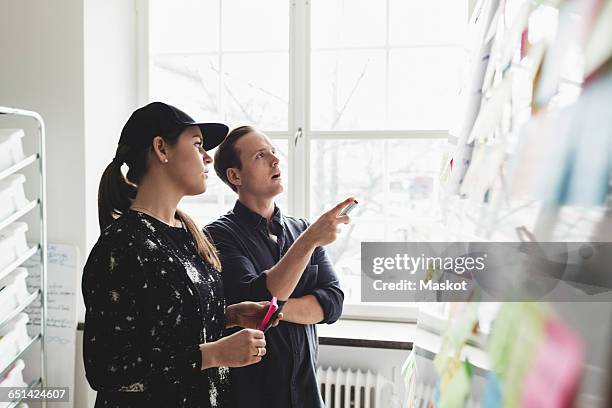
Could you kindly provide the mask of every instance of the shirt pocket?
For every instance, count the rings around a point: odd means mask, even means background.
[[[312,292],[317,286],[318,276],[318,265],[308,265],[305,269],[298,283],[295,288],[291,297],[301,297]]]

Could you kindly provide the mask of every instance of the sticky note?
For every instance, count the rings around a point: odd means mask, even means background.
[[[404,378],[405,385],[406,389],[406,400],[408,404],[408,407],[414,407],[416,398],[416,387],[417,371],[416,356],[415,349],[413,348],[404,363],[401,371]]]
[[[497,376],[492,372],[488,373],[483,399],[481,404],[481,408],[498,408],[502,407],[502,390]]]
[[[582,341],[568,328],[556,319],[550,318],[545,322],[545,335],[544,339],[535,355],[535,359],[532,367],[529,371],[524,383],[521,401],[521,408],[563,408],[572,406],[581,372],[584,352]]]
[[[472,372],[471,366],[469,362],[465,361],[456,372],[444,391],[440,390],[440,397],[437,406],[439,408],[463,408],[470,391]]]

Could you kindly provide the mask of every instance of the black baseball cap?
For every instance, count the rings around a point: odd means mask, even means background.
[[[154,137],[163,135],[183,129],[189,126],[198,126],[201,130],[203,137],[203,149],[211,150],[220,144],[228,134],[229,129],[226,125],[219,123],[198,123],[186,113],[175,107],[162,102],[153,102],[134,111],[124,126],[121,134],[117,151],[121,152],[121,156],[114,159],[122,162],[129,159],[132,154],[149,147]]]

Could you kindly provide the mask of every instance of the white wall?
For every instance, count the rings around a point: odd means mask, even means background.
[[[97,187],[101,173],[113,157],[121,128],[137,104],[136,63],[136,20],[134,0],[71,0],[51,1],[29,0],[0,0],[0,105],[37,111],[43,116],[47,127],[46,161],[47,165],[47,190],[48,238],[50,242],[74,244],[80,252],[77,281],[80,289],[80,272],[89,251],[97,239],[99,232],[97,221]],[[77,355],[75,407],[93,406],[93,399],[84,391],[88,388],[84,378],[79,347]],[[78,320],[83,320],[84,311],[81,293],[78,288]]]
[[[46,123],[47,136],[46,151],[48,233],[49,242],[74,244],[82,257],[86,249],[86,232],[82,222],[85,218],[85,156],[83,40],[83,3],[78,0],[48,1],[26,0],[1,0],[0,6],[0,104],[39,112]],[[48,366],[47,373],[52,377],[56,370]]]
[[[137,63],[136,11],[134,1],[118,0],[85,0],[84,5],[84,65],[85,85],[84,89],[85,117],[85,153],[87,157],[85,170],[86,184],[85,189],[87,226],[85,247],[89,250],[99,236],[99,230],[97,218],[97,194],[98,184],[101,174],[114,156],[121,129],[131,113],[137,106]]]
[[[48,230],[49,241],[75,244],[83,255],[86,248],[85,231],[81,221],[85,216],[84,137],[83,28],[83,4],[78,0],[64,0],[59,2],[28,0],[1,0],[0,13],[0,104],[39,112],[46,122],[47,136],[46,150],[48,182],[47,196]]]
[[[85,171],[86,251],[89,252],[99,236],[99,230],[97,212],[97,193],[100,176],[113,157],[122,127],[137,104],[137,82],[136,17],[134,1],[118,0],[84,0],[84,67],[85,143]],[[75,392],[75,407],[93,406],[95,399],[95,392],[88,386],[84,374],[81,345],[82,337],[81,331],[77,338],[78,343]],[[79,298],[79,321],[83,321],[84,314],[82,298]]]
[[[84,0],[84,82],[85,154],[86,158],[85,165],[85,246],[87,254],[99,237],[97,209],[97,194],[99,181],[102,173],[114,156],[116,147],[123,125],[131,113],[137,106],[137,49],[135,1],[122,0]],[[75,391],[75,407],[94,407],[95,393],[89,386],[84,375],[81,344],[83,332],[79,332],[77,349]],[[84,310],[80,291],[78,317],[79,321],[84,321]]]

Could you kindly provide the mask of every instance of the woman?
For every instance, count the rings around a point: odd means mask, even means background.
[[[98,391],[96,407],[135,407],[143,406],[178,407],[224,407],[227,396],[228,368],[258,363],[266,352],[264,334],[259,330],[245,329],[222,339],[223,329],[234,326],[254,328],[267,309],[267,303],[245,302],[225,307],[219,260],[214,248],[190,218],[175,207],[183,196],[200,194],[205,191],[208,166],[213,160],[206,152],[219,144],[227,133],[227,126],[219,124],[198,124],[182,111],[159,101],[134,111],[122,131],[116,156],[106,169],[100,183],[98,201],[101,236],[91,252],[84,269],[82,287],[86,308],[84,339],[84,358],[87,378],[92,387]],[[121,171],[123,162],[129,167],[126,178]]]

